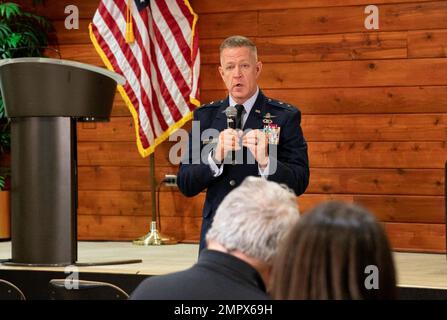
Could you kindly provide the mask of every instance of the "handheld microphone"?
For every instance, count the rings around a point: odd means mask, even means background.
[[[225,112],[227,119],[227,128],[237,129],[239,128],[236,128],[237,109],[233,106],[230,106],[226,108]]]
[[[238,114],[237,110],[235,106],[230,106],[226,108],[225,112],[227,119],[227,128],[236,129],[241,129],[240,126],[241,121],[238,120]],[[231,151],[231,164],[235,164],[236,159],[236,155],[235,151]]]

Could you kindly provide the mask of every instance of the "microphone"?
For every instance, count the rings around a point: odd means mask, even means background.
[[[236,126],[237,110],[234,106],[230,106],[226,108],[225,112],[227,119],[227,128],[237,129]]]
[[[233,106],[229,106],[225,111],[225,113],[227,117],[227,126],[228,128],[237,129],[242,129],[242,121],[244,109],[244,105],[237,105]]]
[[[241,129],[241,123],[240,119],[237,118],[241,116],[237,114],[239,113],[235,106],[230,106],[226,108],[225,112],[227,119],[227,128],[235,129]],[[231,151],[231,160],[232,164],[235,164],[236,160],[236,155],[235,151]]]

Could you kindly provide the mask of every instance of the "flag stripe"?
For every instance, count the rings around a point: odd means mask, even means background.
[[[134,32],[136,41],[136,45],[131,46],[139,49],[144,52],[144,58],[142,64],[146,73],[151,75],[151,81],[148,80],[147,87],[151,89],[152,98],[154,105],[151,111],[148,105],[145,109],[147,113],[154,111],[157,120],[155,129],[158,135],[160,134],[168,128],[168,123],[174,121],[177,110],[175,107],[169,107],[164,98],[159,94],[163,87],[160,91],[159,81],[155,81],[156,68],[152,68],[154,62],[153,57],[151,63],[147,63],[150,60],[145,48],[150,40],[144,43],[142,38],[147,39],[148,35],[141,35],[139,26],[143,21],[136,10],[133,10],[134,25]],[[121,7],[121,11],[124,16],[125,13],[125,8],[124,3]]]
[[[167,129],[168,126],[164,120],[164,118],[160,113],[160,108],[156,108],[157,102],[152,96],[152,100],[155,104],[152,109],[154,110],[157,115],[156,120],[161,127],[157,133],[154,127],[154,122],[153,115],[149,112],[146,111],[151,109],[149,105],[147,110],[145,107],[136,108],[139,116],[139,130],[140,134],[146,130],[144,130],[148,125],[150,130],[154,133],[150,139],[147,139],[143,133],[142,138],[142,143],[143,147],[149,146],[154,140],[154,136]],[[131,47],[126,45],[124,36],[122,32],[122,28],[116,28],[110,33],[119,39],[119,46],[116,47],[116,50],[121,50],[120,48],[126,48],[127,53],[125,56],[130,66],[129,74],[134,70],[136,74],[136,78],[130,77],[130,82],[132,86],[142,87],[141,81],[149,77],[145,69],[143,78],[141,74],[140,64],[138,64],[133,53],[139,48],[134,46]],[[109,13],[109,10],[115,14],[115,20],[121,21],[121,25],[125,25],[124,14],[123,10],[119,10],[119,3],[116,7],[112,1],[106,3],[108,6],[98,11],[105,17],[105,23],[110,27],[113,23],[114,20]],[[144,87],[152,91],[151,85],[147,85],[143,87],[140,97],[142,106],[144,106],[144,102],[149,101],[148,95],[152,93],[146,93]],[[143,121],[145,113],[149,119],[150,125],[147,121]],[[151,84],[148,80],[147,84]],[[136,53],[141,57],[141,54]]]
[[[148,75],[150,79],[153,79],[153,71],[151,67],[155,62],[150,59],[146,49],[149,45],[149,37],[147,33],[145,27],[140,30],[139,26],[144,25],[142,18],[138,13],[135,6],[134,10],[132,10],[133,17],[134,31],[135,36],[138,47],[143,54],[143,59],[142,64]],[[152,97],[155,101],[156,108],[155,109],[156,116],[162,126],[162,130],[167,130],[167,122],[171,122],[173,118],[169,111],[171,111],[164,101],[161,95],[158,95],[159,89],[157,84],[150,81],[148,81],[148,84],[152,90]],[[126,4],[121,1],[119,6],[123,16],[124,16],[126,8]],[[149,108],[146,108],[149,113]],[[142,12],[146,12],[145,10]]]
[[[154,35],[153,44],[157,43],[157,51],[160,51],[158,62],[165,65],[167,67],[159,66],[163,70],[167,70],[162,74],[165,76],[169,76],[173,78],[173,84],[177,85],[177,87],[182,95],[184,101],[186,102],[184,97],[188,94],[190,89],[188,85],[184,79],[179,71],[177,66],[170,52],[165,43],[161,33],[156,25],[154,25]]]
[[[178,21],[177,22],[168,8],[166,3],[163,1],[157,1],[155,4],[157,5],[164,20],[166,22],[167,28],[172,34],[183,57],[188,65],[192,68],[191,57],[191,50],[188,45],[182,33],[179,23],[181,23],[183,28],[185,24]],[[171,43],[175,44],[173,41]]]
[[[173,94],[171,94],[171,90],[174,90],[173,85],[177,86],[171,75],[168,70],[168,66],[164,65],[163,52],[155,52],[160,51],[156,44],[154,40],[154,31],[155,27],[153,23],[150,22],[150,17],[148,17],[149,22],[152,26],[149,31],[149,38],[150,56],[152,60],[152,72],[153,76],[152,81],[158,85],[160,94],[164,100],[168,110],[170,111],[173,118],[177,121],[181,116],[179,111],[174,102]],[[179,103],[184,103],[183,97],[181,102]],[[165,83],[170,77],[169,82]]]
[[[162,134],[162,133],[173,119],[169,109],[161,95],[158,83],[155,79],[154,75],[155,71],[153,70],[154,62],[150,54],[148,54],[148,49],[150,53],[150,40],[146,29],[137,27],[143,25],[143,16],[137,13],[133,16],[135,24],[134,30],[135,34],[136,42],[144,53],[143,65],[146,71],[150,76],[149,86],[151,89],[151,96],[154,103],[154,107],[151,111],[149,105],[145,105],[146,112],[154,114],[156,118],[160,122],[155,122],[156,126],[155,128],[158,134]],[[147,16],[144,20],[147,21]],[[163,129],[159,126],[163,126]]]
[[[147,140],[154,139],[154,133],[151,126],[148,127],[148,121],[152,123],[151,119],[145,116],[144,112],[140,106],[141,102],[137,97],[142,95],[140,94],[136,94],[140,92],[140,86],[131,84],[136,82],[136,76],[137,75],[133,76],[128,72],[128,80],[125,87],[124,86],[125,91],[130,93],[131,97],[131,101],[135,107],[138,114],[136,130],[137,129],[140,136],[141,134],[141,141],[142,145],[150,145],[150,142]],[[120,70],[131,69],[127,59],[122,56],[120,60],[120,56],[125,54],[121,50],[117,44],[116,35],[112,32],[108,32],[109,39],[108,37],[109,42],[113,47],[118,49],[111,50],[105,39],[101,38],[104,42],[101,46],[104,48],[108,48],[108,57],[114,61],[115,68],[117,68]],[[99,15],[97,19],[103,19],[103,15]],[[108,26],[105,22],[102,24],[104,27]],[[107,10],[104,6],[100,11]],[[115,54],[119,58],[115,60]],[[148,130],[144,130],[145,127]]]
[[[122,74],[123,72],[115,57],[112,53],[109,46],[102,36],[100,35],[98,30],[95,25],[92,25],[92,29],[94,34],[96,35],[96,39],[112,65],[114,70],[115,71]],[[137,106],[139,103],[136,95],[133,89],[130,85],[128,80],[123,87],[126,93],[128,98],[134,106]],[[146,135],[144,135],[142,143],[148,143],[147,140]],[[140,124],[137,128],[141,128]],[[99,19],[103,19],[100,16]]]
[[[190,65],[178,54],[181,54],[180,50],[174,41],[170,41],[170,46],[166,43],[165,38],[165,34],[161,30],[167,29],[167,25],[164,20],[164,19],[159,12],[155,6],[153,11],[154,19],[153,28],[156,42],[161,51],[161,56],[165,61],[170,72],[179,86],[179,87],[184,97],[190,89],[184,78],[190,78],[190,71],[189,73]],[[180,70],[188,70],[183,74]],[[158,18],[157,22],[154,18]]]
[[[136,76],[134,81],[131,81],[131,85],[135,86],[138,84],[141,89],[141,96],[140,96],[142,108],[137,110],[140,118],[139,125],[144,128],[149,125],[150,129],[155,135],[160,134],[155,131],[153,115],[146,110],[143,106],[147,105],[150,108],[148,96],[150,96],[153,90],[150,85],[149,76],[145,68],[142,73],[140,66],[145,64],[138,63],[143,55],[137,46],[127,46],[125,40],[124,34],[122,32],[122,28],[115,28],[111,33],[114,37],[119,39],[119,45],[115,49],[123,51],[121,48],[125,48],[126,53],[125,56],[130,66],[129,74],[130,73],[135,70]],[[113,25],[113,20],[110,12],[115,13],[115,20],[121,21],[121,24],[125,24],[125,18],[124,20],[125,11],[119,8],[119,3],[117,6],[111,1],[106,3],[109,5],[98,11],[105,17],[105,22],[109,27]],[[153,106],[162,131],[166,130],[168,126],[164,120],[160,113],[160,108]],[[144,116],[144,111],[149,119],[150,125],[145,120],[146,126],[142,124],[141,117]],[[143,145],[149,145],[149,141],[148,143],[143,143]],[[149,140],[154,141],[153,137]],[[149,93],[145,91],[149,89]],[[134,57],[140,57],[138,59]],[[156,101],[152,101],[156,104]],[[131,77],[132,80],[135,78]]]
[[[181,0],[176,0],[177,7],[181,10],[184,17],[186,17],[187,20],[189,24],[189,28],[192,29],[193,29],[193,22],[194,18],[193,14],[191,14],[189,7],[188,9],[189,4],[187,1]]]
[[[149,5],[140,11],[137,10],[135,0],[101,0],[90,27],[90,36],[95,47],[108,68],[123,75],[127,80],[125,85],[118,88],[130,110],[135,122],[138,150],[143,157],[148,155],[175,130],[191,118],[193,109],[198,106],[200,57],[198,46],[197,17],[187,0],[152,0]],[[126,16],[128,12],[132,13],[130,24],[133,28],[134,40],[129,40],[126,30]]]

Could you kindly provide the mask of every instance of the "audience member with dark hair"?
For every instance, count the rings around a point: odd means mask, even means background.
[[[163,276],[155,276],[143,281],[131,295],[131,299],[204,300],[257,300],[270,299],[266,292],[266,288],[279,241],[298,218],[299,214],[295,194],[276,183],[262,178],[252,177],[247,177],[242,184],[227,195],[217,210],[213,223],[206,237],[207,249],[202,250],[197,264],[187,270]]]
[[[389,243],[384,230],[375,217],[365,209],[353,204],[346,204],[339,202],[328,202],[318,206],[308,213],[304,215],[290,231],[280,249],[272,271],[270,293],[274,299],[357,299],[396,299],[396,289],[395,270]]]

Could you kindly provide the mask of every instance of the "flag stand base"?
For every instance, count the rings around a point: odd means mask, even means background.
[[[150,246],[155,245],[153,246],[162,245],[177,244],[178,242],[175,238],[164,235],[160,233],[157,229],[156,222],[152,220],[151,225],[151,229],[149,233],[133,241],[134,246],[135,245]]]
[[[166,245],[173,244],[177,244],[178,242],[175,238],[164,235],[160,233],[157,229],[157,218],[156,214],[157,204],[156,193],[155,168],[155,161],[154,152],[149,155],[150,164],[151,186],[151,209],[152,215],[151,228],[149,233],[133,241],[133,245],[151,246]]]

